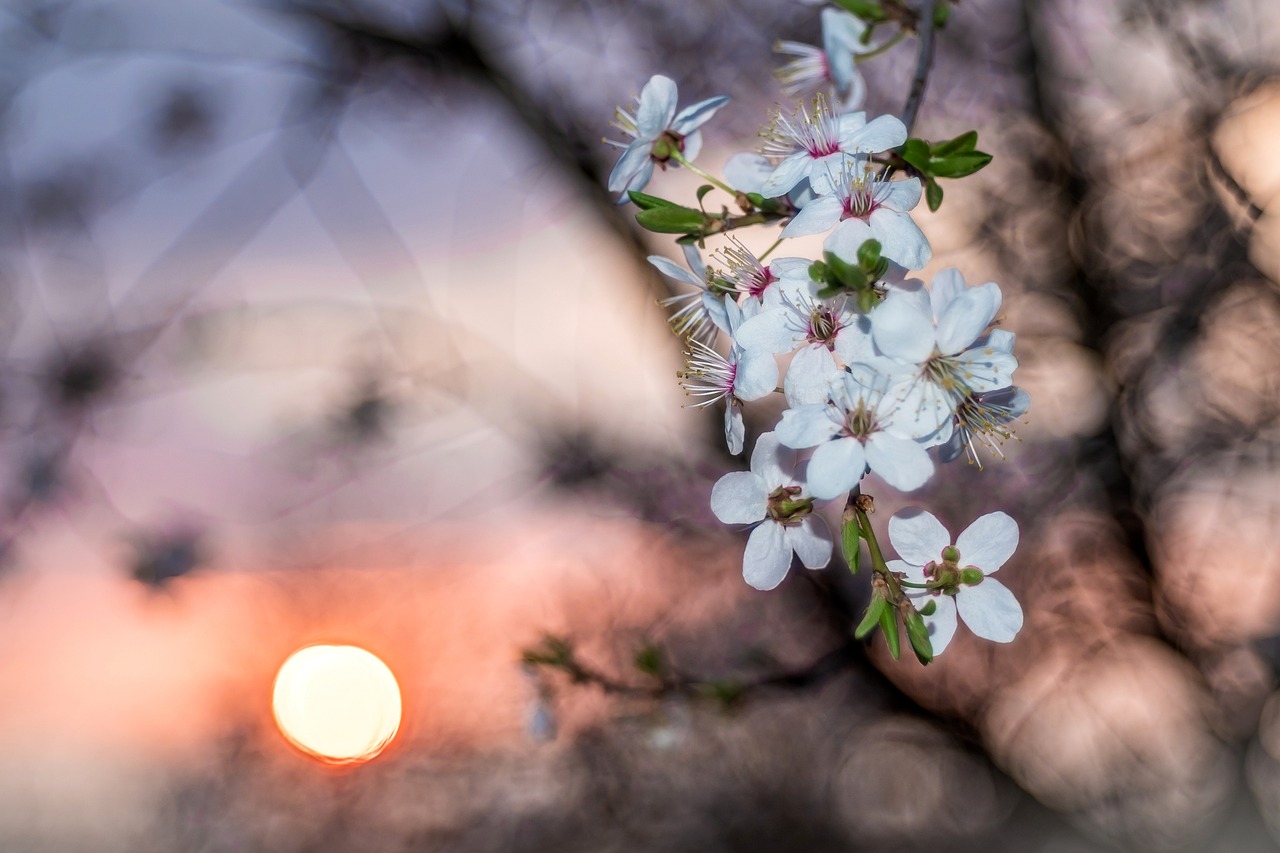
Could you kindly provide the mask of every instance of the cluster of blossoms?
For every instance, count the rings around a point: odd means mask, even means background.
[[[896,657],[900,622],[917,656],[926,663],[950,643],[958,614],[978,637],[1010,642],[1023,622],[1021,608],[1006,587],[988,577],[1011,556],[1019,538],[1016,523],[1002,512],[981,517],[952,544],[945,527],[923,510],[905,510],[889,521],[889,536],[900,560],[885,561],[876,540],[860,484],[869,472],[903,493],[923,488],[941,464],[965,456],[978,465],[981,444],[997,453],[1030,401],[1014,384],[1014,334],[998,327],[1003,294],[995,282],[969,286],[956,269],[941,270],[928,285],[910,276],[932,259],[930,243],[911,215],[924,197],[935,210],[943,197],[936,179],[961,177],[983,167],[990,158],[976,149],[976,132],[934,144],[910,137],[905,121],[893,115],[871,117],[858,109],[867,90],[855,64],[901,39],[872,47],[869,23],[842,9],[822,11],[823,47],[780,42],[778,50],[794,58],[779,75],[789,93],[826,89],[772,120],[759,150],[730,158],[721,181],[692,164],[701,145],[699,130],[728,100],[715,97],[678,110],[676,84],[657,75],[643,88],[634,111],[619,110],[615,125],[630,137],[608,185],[641,208],[637,220],[650,230],[681,235],[685,265],[655,255],[649,259],[663,274],[692,289],[667,301],[673,329],[687,340],[687,364],[679,379],[697,406],[725,405],[724,436],[731,454],[746,450],[743,405],[782,392],[786,406],[773,430],[757,437],[748,470],[726,474],[714,487],[710,504],[721,522],[752,526],[742,565],[748,584],[770,590],[782,582],[796,555],[807,568],[826,567],[834,551],[832,534],[814,502],[839,500],[846,505],[841,530],[846,559],[855,570],[864,540],[873,562],[873,599],[860,633],[880,627]],[[825,234],[822,258],[756,256],[728,231],[762,223],[782,226],[775,248],[796,237]],[[643,193],[655,167],[689,167],[711,182],[698,193],[697,209]],[[731,195],[742,214],[706,211],[702,199],[716,187]],[[724,243],[706,261],[698,247],[722,235]]]

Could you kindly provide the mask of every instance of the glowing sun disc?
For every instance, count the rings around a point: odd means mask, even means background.
[[[311,645],[296,651],[284,662],[276,676],[273,692],[273,713],[278,726],[287,740],[305,753],[328,763],[359,763],[373,758],[388,745],[398,730],[401,719],[401,696],[395,677],[385,663],[365,649],[347,645]]]

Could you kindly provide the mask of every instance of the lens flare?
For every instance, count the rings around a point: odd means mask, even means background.
[[[276,676],[273,693],[273,713],[278,726],[287,740],[308,755],[330,764],[353,764],[365,762],[379,754],[394,738],[401,721],[401,696],[395,677],[385,663],[368,651],[349,645],[311,645],[296,651],[284,663]]]

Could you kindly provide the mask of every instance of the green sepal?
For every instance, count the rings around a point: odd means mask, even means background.
[[[918,610],[922,616],[931,616],[936,612],[937,606],[935,602],[931,599],[925,602],[925,605]]]
[[[879,623],[886,640],[890,654],[895,661],[900,659],[900,641],[899,628],[895,613],[894,608],[886,606],[881,611]]]
[[[960,570],[959,575],[960,583],[967,585],[976,585],[981,583],[985,576],[982,570],[975,567],[967,567]]]
[[[863,619],[856,628],[854,634],[855,638],[861,640],[880,622],[887,603],[881,595],[874,595],[871,603],[868,607]]]
[[[830,252],[824,252],[824,260],[828,268],[828,273],[825,280],[832,286],[837,286],[852,290],[860,290],[866,288],[869,283],[865,273],[859,268],[852,265],[834,253]]]
[[[877,239],[868,239],[858,246],[857,253],[858,264],[864,272],[872,272],[880,265],[882,245]]]
[[[710,184],[706,184],[699,187],[696,193],[696,198],[700,203],[706,195],[714,189],[714,186]]]
[[[686,207],[673,205],[642,210],[636,214],[636,220],[643,228],[658,233],[665,233],[691,235],[701,230],[708,223],[705,213]]]
[[[808,272],[810,279],[816,282],[822,282],[826,280],[827,274],[827,267],[822,261],[814,261],[808,268]]]
[[[643,210],[647,210],[662,207],[679,207],[675,203],[660,197],[650,195],[637,191],[631,190],[627,192],[631,201]]]
[[[861,546],[860,548],[861,535],[856,514],[846,510],[847,516],[843,519],[841,531],[844,557],[851,573],[856,575],[859,569]]]
[[[913,609],[907,609],[904,617],[908,638],[913,651],[921,664],[927,665],[933,661],[933,652],[931,642],[928,635],[928,630],[920,614]]]
[[[831,299],[847,292],[844,288],[833,285],[827,285],[820,288],[816,294],[819,299]]]
[[[992,155],[979,151],[969,151],[932,158],[929,164],[929,171],[933,176],[948,178],[958,178],[970,175],[985,167],[992,159]]]
[[[926,184],[925,190],[926,200],[928,207],[932,212],[936,212],[941,205],[943,198],[943,189],[933,178],[929,178]]]

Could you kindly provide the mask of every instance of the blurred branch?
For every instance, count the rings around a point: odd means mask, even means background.
[[[919,11],[918,26],[919,49],[916,70],[903,112],[903,121],[910,136],[922,104],[933,60],[934,18],[935,0],[923,0]]]

